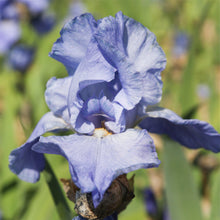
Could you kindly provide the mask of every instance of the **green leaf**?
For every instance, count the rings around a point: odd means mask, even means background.
[[[210,1],[206,1],[203,7],[203,9],[200,15],[200,18],[196,25],[194,29],[194,31],[191,37],[191,44],[188,58],[188,62],[184,70],[180,89],[179,98],[182,111],[185,112],[189,111],[189,109],[198,104],[196,98],[196,86],[198,82],[198,75],[196,75],[195,67],[195,63],[199,61],[197,60],[199,48],[201,48],[201,43],[199,38],[198,37],[200,33],[204,23],[209,13],[211,7],[214,1],[208,0]]]
[[[61,220],[71,220],[72,218],[71,212],[65,197],[57,179],[48,161],[46,159],[46,164],[44,174],[45,178],[49,188],[55,204],[59,215]]]
[[[164,163],[165,186],[169,212],[170,212],[171,220],[201,220],[202,218],[201,212],[199,204],[200,204],[198,193],[198,189],[196,189],[195,183],[193,179],[192,172],[190,166],[186,160],[183,151],[180,146],[176,143],[166,139],[164,149],[164,160],[163,165]]]
[[[220,170],[218,170],[218,171],[214,176],[213,185],[211,195],[211,207],[212,207],[211,211],[211,215],[210,220],[219,220],[220,218],[220,211],[219,207],[220,201]]]

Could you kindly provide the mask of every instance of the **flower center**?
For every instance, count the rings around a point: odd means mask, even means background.
[[[93,136],[95,137],[102,138],[106,136],[113,134],[112,133],[108,131],[104,128],[96,128],[94,131]]]

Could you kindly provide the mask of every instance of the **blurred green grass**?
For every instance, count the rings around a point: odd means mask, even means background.
[[[167,67],[162,75],[164,83],[162,106],[169,108],[182,115],[195,105],[201,104],[194,117],[211,123],[220,132],[220,116],[219,112],[220,106],[220,48],[219,35],[220,31],[219,16],[219,1],[193,0],[195,1],[173,0],[107,0],[84,1],[87,8],[97,19],[114,14],[121,10],[124,14],[137,20],[154,32],[159,43],[164,50],[167,57]],[[55,9],[60,22],[52,32],[41,38],[34,36],[32,31],[24,25],[23,41],[38,45],[36,59],[25,76],[1,66],[0,79],[0,209],[4,216],[4,219],[11,220],[49,219],[58,220],[59,218],[49,191],[43,176],[37,184],[31,184],[20,181],[8,168],[8,156],[13,149],[24,143],[38,121],[48,109],[44,100],[44,92],[47,80],[53,76],[62,77],[67,74],[62,64],[47,56],[53,44],[59,36],[59,32],[62,26],[62,20],[67,12],[69,1],[65,0],[61,5],[59,1],[54,1],[51,10]],[[164,190],[162,173],[163,167],[163,141],[156,136],[156,144],[158,141],[158,150],[162,163],[157,172],[158,176],[154,181],[151,171],[140,170],[136,172],[135,185],[136,197],[124,212],[119,216],[119,220],[131,220],[135,219],[142,220],[148,219],[143,198],[143,189],[150,185],[157,191]],[[173,56],[172,51],[174,35],[178,31],[186,32],[190,39],[190,46],[188,52],[179,58]],[[218,210],[219,198],[217,193],[219,189],[219,170],[213,174],[209,183],[210,193],[208,200],[213,202],[214,211],[210,214],[213,220],[220,219],[220,215]],[[68,163],[59,156],[49,155],[47,157],[58,178],[69,178]],[[206,84],[210,90],[210,96],[206,99],[199,97],[197,93],[198,84]],[[192,174],[197,188],[199,188],[201,181],[200,171],[191,165]],[[160,181],[162,186],[155,187],[155,181]],[[74,204],[68,202],[73,211]],[[24,93],[19,90],[20,86],[24,88]],[[186,151],[187,156],[194,152]],[[162,200],[160,193],[157,199]]]

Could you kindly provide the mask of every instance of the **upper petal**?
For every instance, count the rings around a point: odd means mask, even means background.
[[[61,62],[65,65],[67,69],[69,74],[72,75],[84,56],[87,50],[87,47],[91,39],[92,35],[93,32],[96,27],[96,22],[92,15],[88,13],[87,13],[77,17],[76,17],[67,23],[65,25],[61,31],[60,33],[61,37],[54,43],[52,50],[50,54],[51,57]]]
[[[39,122],[31,135],[25,144],[24,144],[20,147],[12,151],[9,157],[9,167],[13,173],[15,173],[21,179],[25,181],[34,183],[35,182],[39,180],[40,176],[40,172],[44,169],[45,163],[43,154],[38,153],[32,150],[31,149],[32,146],[39,141],[39,137],[46,132],[61,129],[67,129],[68,127],[66,123],[61,119],[54,116],[52,112],[49,112],[43,116]]]
[[[76,103],[71,108],[71,124],[74,129],[78,132],[82,134],[92,134],[95,128],[101,127],[101,125],[105,120],[105,126],[114,133],[118,133],[124,131],[126,126],[126,123],[124,115],[123,107],[117,103],[111,102],[116,92],[107,82],[101,82],[103,83],[98,83],[88,86],[80,92],[79,96]]]
[[[156,41],[155,35],[138,22],[125,16],[120,12],[116,14],[116,18],[110,17],[103,18],[99,21],[97,30],[95,34],[95,37],[98,43],[100,49],[106,59],[110,63],[118,70],[122,88],[121,92],[117,95],[115,100],[119,102],[127,109],[130,110],[143,98],[147,105],[155,104],[159,102],[162,91],[162,84],[160,74],[160,72],[165,69],[166,61],[165,55],[161,48]]]
[[[107,121],[105,122],[105,126],[106,128],[114,133],[119,133],[123,132],[126,128],[127,122],[125,115],[125,111],[123,107],[117,103],[112,103],[114,114],[114,121]]]
[[[113,80],[115,75],[115,70],[104,58],[100,52],[98,48],[95,40],[93,39],[90,43],[86,54],[84,58],[79,65],[75,73],[72,78],[72,80],[69,91],[68,100],[68,107],[69,113],[71,117],[71,123],[74,124],[76,119],[75,116],[76,115],[75,110],[76,108],[80,108],[82,105],[82,101],[79,96],[80,91],[89,86],[100,82],[109,82]]]
[[[137,169],[155,167],[159,165],[159,162],[152,139],[145,130],[141,130],[129,129],[123,133],[111,135],[101,138],[90,136],[85,136],[74,134],[74,135],[59,137],[41,137],[40,142],[34,145],[33,149],[38,152],[43,153],[59,154],[64,156],[69,162],[70,171],[74,182],[81,190],[83,192],[92,192],[94,205],[97,206],[101,200],[106,190],[114,179],[119,175],[133,171]]]
[[[189,120],[185,120],[180,117],[170,110],[162,108],[157,107],[147,112],[147,117],[140,123],[140,127],[148,130],[149,132],[161,134],[167,134],[173,139],[177,141],[181,144],[185,146],[193,149],[202,148],[216,152],[220,152],[220,134],[209,124],[205,122],[194,119]]]
[[[47,87],[45,93],[45,99],[47,104],[50,109],[56,116],[61,117],[66,121],[69,121],[69,115],[67,110],[67,106],[68,94],[72,78],[73,77],[66,77],[61,79],[57,79],[54,77],[47,82]]]

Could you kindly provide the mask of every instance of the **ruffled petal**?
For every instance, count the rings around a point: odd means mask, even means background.
[[[44,155],[33,151],[31,149],[32,146],[39,141],[39,137],[38,137],[32,141],[26,143],[20,147],[12,151],[10,155],[9,156],[9,166],[10,170],[14,173],[22,180],[28,182],[34,183],[38,181],[40,177],[40,172],[43,171],[43,170],[45,166],[45,162]]]
[[[25,181],[34,183],[35,182],[39,180],[40,176],[40,172],[44,169],[45,163],[44,157],[43,154],[41,154],[32,150],[31,151],[31,147],[39,141],[39,136],[49,131],[52,131],[62,129],[67,129],[68,127],[66,123],[61,119],[56,117],[50,112],[46,114],[45,114],[39,122],[30,137],[25,144],[24,144],[20,147],[12,151],[9,157],[9,167],[13,173],[15,173],[21,179]]]
[[[148,130],[149,132],[161,134],[167,134],[171,138],[183,145],[189,148],[195,149],[200,148],[204,148],[211,151],[216,152],[220,152],[220,134],[209,124],[205,122],[193,119],[185,120],[180,117],[170,110],[162,108],[156,107],[147,112],[147,117],[140,123],[140,127]]]
[[[50,109],[56,116],[61,117],[66,121],[69,121],[69,116],[67,108],[67,102],[68,94],[72,78],[73,77],[66,77],[61,79],[57,79],[54,77],[47,82],[47,87],[45,93],[45,99],[47,104]]]
[[[115,69],[110,65],[107,62],[99,51],[96,43],[94,39],[90,43],[86,54],[85,57],[79,65],[74,75],[73,76],[71,85],[69,90],[68,101],[68,109],[71,116],[71,122],[73,125],[76,119],[75,117],[76,113],[75,114],[76,108],[81,108],[82,101],[79,96],[80,91],[89,86],[100,82],[109,82],[113,80],[115,75]]]
[[[92,134],[94,132],[95,126],[93,122],[86,119],[82,112],[79,112],[77,116],[73,116],[76,117],[76,122],[75,120],[74,127],[75,129],[78,133],[83,134]]]
[[[123,133],[111,135],[101,138],[90,136],[86,136],[74,134],[74,135],[59,137],[52,136],[48,137],[41,137],[40,142],[34,145],[33,149],[38,152],[42,153],[59,154],[65,157],[68,161],[72,178],[75,184],[80,188],[82,192],[92,192],[94,205],[97,206],[101,200],[106,190],[114,179],[120,175],[126,173],[139,169],[144,168],[157,167],[160,163],[157,156],[153,142],[146,130],[140,130],[130,129]]]
[[[95,33],[95,37],[98,43],[100,49],[106,59],[112,65],[118,70],[120,80],[122,85],[122,89],[116,97],[115,100],[121,104],[128,110],[132,109],[141,99],[143,97],[147,105],[157,104],[160,100],[162,91],[162,84],[160,76],[160,72],[165,69],[166,61],[165,55],[164,53],[156,41],[155,35],[138,22],[125,16],[120,12],[116,14],[116,18],[108,17],[101,19],[98,25],[97,32]]]
[[[122,106],[116,103],[113,103],[109,101],[106,97],[102,95],[101,97],[97,98],[92,98],[85,102],[78,115],[74,124],[75,125],[75,129],[78,133],[85,134],[92,134],[95,128],[99,128],[102,127],[102,123],[105,122],[105,124],[106,128],[114,133],[119,133],[124,131],[126,127],[126,123],[125,119],[124,110]]]
[[[105,122],[105,126],[106,128],[114,133],[119,133],[123,132],[126,128],[127,122],[125,117],[125,113],[124,108],[120,105],[116,103],[112,103],[112,105],[114,112],[114,121],[107,121]]]
[[[61,37],[54,43],[52,50],[50,54],[51,57],[59,61],[65,65],[67,69],[69,74],[72,75],[86,53],[88,45],[91,39],[92,35],[93,32],[96,27],[96,22],[92,15],[88,13],[87,13],[77,17],[76,17],[67,23],[63,28],[60,33]]]

